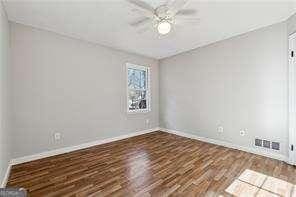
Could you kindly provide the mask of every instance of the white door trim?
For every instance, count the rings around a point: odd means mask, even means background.
[[[296,165],[296,152],[295,148],[296,144],[296,53],[296,33],[295,33],[289,36],[289,53],[288,51],[289,57],[289,105],[288,110],[289,108],[289,163],[295,165]],[[291,54],[293,50],[294,52],[294,56],[293,58]]]

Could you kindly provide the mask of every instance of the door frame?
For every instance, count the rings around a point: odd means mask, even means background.
[[[289,114],[288,118],[289,136],[289,149],[288,147],[289,152],[289,156],[288,163],[294,165],[296,165],[296,135],[296,33],[289,35],[289,50],[288,54],[289,68],[288,67],[289,73],[289,87],[288,94],[289,99],[288,106],[289,104],[288,110]]]

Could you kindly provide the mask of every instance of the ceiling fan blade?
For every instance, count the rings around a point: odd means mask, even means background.
[[[150,22],[151,22],[150,18],[145,18],[138,20],[134,22],[130,23],[131,26],[136,27],[142,26]]]
[[[182,9],[187,2],[189,0],[174,0],[168,3],[168,5],[170,14],[174,16],[175,15]]]
[[[142,34],[150,30],[148,29],[150,28],[146,27],[144,28],[143,28],[137,31],[138,34]]]
[[[176,15],[185,16],[195,15],[197,12],[196,10],[192,9],[182,9],[184,10],[179,10]]]
[[[185,18],[179,17],[175,19],[175,23],[178,25],[182,25],[185,24],[183,25],[190,24],[197,24],[201,21],[200,20],[199,18]]]
[[[146,17],[153,18],[154,16],[154,8],[145,2],[140,0],[125,0],[134,6],[138,9],[141,10]]]

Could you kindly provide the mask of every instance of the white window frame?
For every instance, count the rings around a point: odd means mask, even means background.
[[[296,33],[295,33],[289,36],[289,53],[288,51],[289,57],[289,146],[288,148],[289,152],[289,156],[288,163],[294,165],[296,165],[296,154],[295,150],[296,142],[296,114],[296,90],[295,92],[296,84],[296,58],[294,53],[294,57],[291,57],[291,51],[296,51],[295,38],[296,40]],[[293,145],[293,151],[291,147],[291,146]]]
[[[127,101],[126,100],[127,108],[127,112],[128,114],[141,113],[146,113],[151,111],[151,102],[150,85],[150,69],[148,66],[144,66],[138,65],[131,63],[126,63],[126,83],[127,93],[126,97]],[[128,70],[129,68],[133,69],[137,69],[146,71],[147,75],[146,82],[146,94],[147,100],[146,107],[147,105],[146,109],[142,109],[132,110],[129,109],[129,95],[128,78]]]

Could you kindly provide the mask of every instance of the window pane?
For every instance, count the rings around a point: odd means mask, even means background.
[[[147,107],[146,95],[146,91],[134,90],[129,90],[129,108],[130,110],[141,109],[146,109]]]
[[[146,89],[146,71],[143,71],[142,69],[141,73],[140,88],[141,89]]]
[[[146,91],[134,90],[129,90],[129,100],[141,100],[146,99]]]
[[[137,69],[129,68],[128,69],[128,87],[134,89],[146,89],[146,71]]]
[[[146,100],[141,100],[139,103],[139,109],[146,109],[147,107]]]

